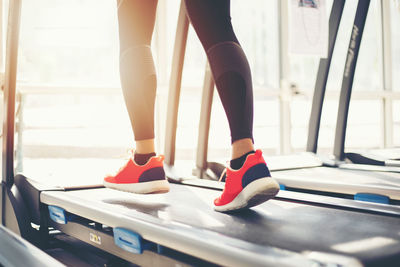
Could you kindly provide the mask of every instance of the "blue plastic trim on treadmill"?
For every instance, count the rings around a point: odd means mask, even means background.
[[[279,184],[280,190],[286,190],[286,186],[283,184]]]
[[[142,241],[142,237],[138,234],[132,231],[123,228],[117,227],[113,229],[114,237],[114,241],[117,246],[129,252],[137,254],[142,254],[143,250]]]
[[[67,224],[68,221],[65,210],[57,206],[50,206],[52,205],[48,206],[49,214],[51,219],[55,222],[61,224]]]
[[[158,254],[162,254],[164,250],[164,247],[158,244],[157,245],[157,252]]]
[[[381,195],[366,193],[358,193],[354,195],[354,200],[356,200],[370,202],[385,204],[389,204],[389,197]]]

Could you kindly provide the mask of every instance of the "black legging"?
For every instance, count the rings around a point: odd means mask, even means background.
[[[220,97],[227,116],[231,132],[232,143],[237,140],[245,138],[253,138],[252,132],[253,124],[253,98],[250,68],[246,57],[236,37],[232,27],[230,13],[230,0],[184,0],[188,16],[206,52],[218,91]],[[153,59],[150,49],[151,39],[154,27],[157,0],[118,0],[119,8],[118,13],[120,45],[120,68],[121,82],[128,111],[136,140],[154,139],[154,105],[157,85]]]

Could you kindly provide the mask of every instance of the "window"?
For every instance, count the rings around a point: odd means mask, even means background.
[[[19,87],[25,94],[24,111],[23,156],[27,158],[84,157],[123,157],[128,146],[133,146],[133,136],[120,88],[119,73],[119,50],[116,2],[108,0],[35,0],[23,1],[18,72]],[[232,23],[251,66],[254,85],[255,105],[254,134],[256,145],[270,154],[280,153],[280,117],[279,36],[279,2],[275,0],[254,0],[250,2],[231,0]],[[382,146],[382,99],[379,94],[382,90],[382,66],[380,36],[380,1],[373,0],[370,6],[356,71],[352,102],[350,108],[348,135],[346,146],[354,148]],[[205,53],[194,31],[190,28],[184,68],[177,141],[177,158],[193,159],[196,150],[201,96],[206,60]],[[163,152],[168,89],[177,18],[180,0],[160,0],[157,12],[157,18],[152,47],[157,68],[159,88],[156,109],[157,150]],[[300,95],[293,95],[290,101],[291,125],[290,139],[292,151],[304,151],[306,142],[311,101],[319,59],[311,57],[289,56],[290,73],[289,82],[297,85],[300,90]],[[322,120],[320,142],[321,151],[330,153],[333,142],[337,110],[338,92],[341,86],[344,64],[356,8],[358,1],[347,1],[343,15],[329,78]],[[227,121],[216,90],[212,111],[209,158],[229,157],[230,135]],[[400,35],[394,26],[400,23],[400,12],[397,1],[390,1],[391,12],[392,62],[392,73],[400,73]],[[399,146],[399,105],[396,101],[393,106],[395,144]],[[400,91],[400,78],[393,74],[393,91]],[[377,93],[376,99],[367,96],[370,92]],[[334,1],[328,0],[328,10]]]

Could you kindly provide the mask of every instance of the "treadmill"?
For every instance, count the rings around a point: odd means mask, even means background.
[[[281,192],[276,198],[249,210],[227,214],[213,211],[212,200],[220,194],[220,190],[188,185],[181,183],[173,183],[169,194],[139,195],[107,189],[82,177],[81,184],[68,185],[68,180],[61,182],[55,178],[55,185],[40,183],[41,177],[26,177],[22,174],[14,174],[14,139],[16,74],[20,12],[22,0],[10,1],[7,47],[5,94],[5,112],[3,146],[3,169],[0,196],[1,224],[44,249],[49,246],[48,240],[53,239],[53,232],[80,240],[95,248],[141,266],[335,266],[396,266],[400,260],[400,207],[370,203],[361,203],[350,200],[292,192]],[[186,30],[189,24],[182,1],[179,14],[178,30]],[[183,31],[178,31],[177,40],[181,40]],[[175,48],[183,48],[176,42]]]
[[[353,61],[348,71],[344,73],[339,103],[334,145],[334,156],[336,163],[340,167],[352,169],[360,169],[382,171],[397,171],[398,167],[400,167],[400,148],[395,148],[377,149],[366,151],[354,152],[356,151],[345,152],[345,143],[347,124],[348,115],[354,77],[357,60],[358,51],[360,43],[357,43],[356,53]],[[391,40],[385,35],[390,35],[390,27],[388,31],[382,29],[383,43],[383,57],[384,85],[384,90],[390,90],[392,75],[390,74],[391,68],[390,46],[385,45]],[[386,22],[390,19],[389,3],[385,3],[385,1],[381,1],[382,9],[383,24],[391,25]],[[389,108],[389,112],[392,112],[390,104],[385,101],[383,104]]]
[[[327,158],[323,158],[316,154],[317,150],[320,123],[327,81],[335,43],[345,2],[344,0],[334,0],[329,21],[329,38],[328,57],[320,60],[313,98],[309,126],[307,146],[307,151],[302,154],[265,157],[273,177],[280,183],[282,189],[301,192],[308,192],[323,195],[334,196],[359,200],[398,205],[400,204],[400,168],[393,166],[374,166],[348,163]],[[193,173],[197,177],[214,180],[218,179],[224,168],[222,164],[215,162],[208,162],[207,157],[207,144],[209,131],[212,97],[212,93],[214,85],[210,74],[206,72],[203,92],[202,111],[200,119],[198,149],[196,163],[196,168]],[[344,132],[346,124],[339,123],[347,120],[346,110],[342,109],[344,100],[342,99],[345,92],[349,92],[352,83],[363,30],[369,7],[370,0],[359,1],[353,27],[358,27],[358,34],[354,40],[350,40],[349,48],[354,56],[343,81],[338,118],[338,125],[336,133]],[[171,176],[183,180],[182,175],[172,172]],[[167,134],[166,151],[171,140]],[[170,161],[168,152],[165,157]],[[338,140],[336,139],[335,148],[337,148]],[[347,100],[349,100],[349,94],[346,94]],[[344,138],[341,142],[343,149]],[[170,101],[175,100],[171,97]]]
[[[352,30],[351,40],[350,40],[340,95],[333,153],[334,159],[323,160],[322,167],[311,169],[303,169],[295,171],[280,171],[273,174],[281,182],[297,190],[303,191],[309,189],[317,193],[341,195],[343,197],[352,198],[359,200],[398,205],[400,204],[400,169],[398,164],[393,160],[369,162],[361,162],[353,159],[362,159],[361,154],[344,152],[345,137],[351,92],[361,40],[370,3],[370,1],[359,1]],[[334,41],[331,40],[333,31],[331,31],[332,16],[336,16],[334,3],[331,15],[330,24],[329,57],[328,56],[329,63],[324,64],[324,59],[321,60],[313,99],[313,103],[310,120],[309,135],[307,146],[307,150],[314,153],[317,152],[318,133],[319,129],[323,99],[324,97],[329,70],[330,61],[332,56]],[[321,181],[323,185],[318,185],[308,178],[314,176],[323,176],[327,180]],[[296,180],[291,179],[287,180],[287,176],[294,174]],[[340,18],[336,27],[335,36],[340,22]],[[329,167],[333,167],[337,169],[328,170]]]

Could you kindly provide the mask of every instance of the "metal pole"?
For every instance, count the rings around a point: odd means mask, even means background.
[[[7,32],[6,57],[5,68],[4,99],[3,137],[2,172],[2,189],[0,193],[2,224],[5,220],[5,189],[12,186],[14,181],[14,149],[15,115],[15,105],[16,83],[18,49],[18,47],[20,22],[21,0],[14,0],[9,2],[9,12]]]
[[[173,54],[172,63],[171,75],[169,89],[167,109],[166,129],[165,140],[165,163],[168,165],[174,165],[175,159],[175,147],[176,139],[177,121],[181,86],[182,74],[188,31],[189,24],[183,0],[181,2],[179,14]]]
[[[159,1],[157,8],[156,20],[154,38],[155,36],[155,48],[157,52],[157,62],[156,66],[157,70],[157,84],[165,84],[168,79],[168,71],[167,65],[168,59],[167,46],[165,45],[167,42],[167,9],[168,5],[167,1]],[[164,99],[160,99],[159,90],[157,92],[158,95],[156,99],[155,108],[155,123],[156,151],[162,151],[164,144],[163,136],[162,131],[164,131],[165,118],[161,108],[163,102],[164,104]]]
[[[208,62],[206,68],[203,86],[201,108],[199,126],[198,142],[197,146],[196,165],[198,172],[199,170],[198,176],[202,179],[203,173],[207,169],[208,165],[207,163],[209,134],[212,105],[214,89],[214,82],[212,74]]]
[[[18,47],[20,22],[21,0],[14,0],[9,2],[9,16],[7,32],[7,42],[6,53],[5,74],[4,97],[3,148],[3,170],[2,181],[8,185],[12,185],[14,174],[14,145],[15,111],[16,80],[17,68]]]
[[[329,35],[328,54],[327,58],[323,58],[320,60],[314,92],[312,103],[312,107],[310,115],[308,134],[307,146],[306,151],[316,153],[317,151],[319,134],[322,111],[326,89],[326,85],[328,79],[331,62],[336,40],[337,35],[343,11],[345,0],[335,0],[332,7],[330,16],[329,21]]]
[[[383,65],[382,63],[383,83],[383,89],[388,92],[392,92],[392,61],[391,38],[391,30],[390,5],[389,1],[381,0],[381,21],[382,51]],[[384,141],[383,146],[386,147],[393,147],[393,114],[392,99],[385,97],[382,99],[383,103],[383,137]]]
[[[288,51],[288,1],[278,1],[279,17],[279,45],[280,49],[279,54],[279,61],[280,91],[280,97],[279,101],[280,107],[280,143],[279,152],[285,154],[290,153],[291,149],[291,128],[290,99],[291,93],[288,82],[290,68],[289,64]]]
[[[340,95],[336,128],[334,146],[334,155],[336,160],[343,161],[345,158],[344,150],[348,115],[350,101],[354,77],[358,55],[365,23],[369,8],[370,0],[360,0],[358,3],[356,14],[353,26],[346,59],[341,91]]]

